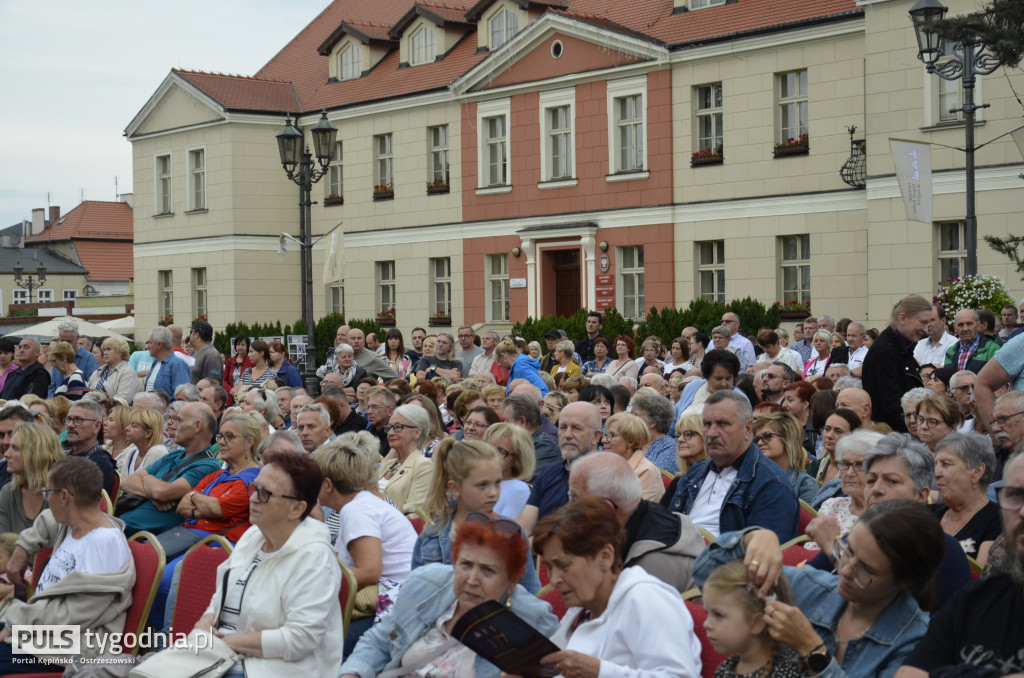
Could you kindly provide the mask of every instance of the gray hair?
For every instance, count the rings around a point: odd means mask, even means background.
[[[854,388],[863,389],[863,383],[860,378],[849,376],[844,376],[837,379],[833,387],[836,392],[846,388]]]
[[[735,404],[736,409],[740,424],[753,420],[753,412],[751,404],[746,396],[731,390],[720,390],[712,394],[705,402],[705,407],[727,400],[732,400]]]
[[[501,340],[501,336],[497,331],[493,330],[489,330],[484,332],[482,336],[492,335],[496,343]]]
[[[624,509],[635,508],[642,499],[643,488],[638,475],[634,472],[626,473],[624,467],[609,457],[625,460],[610,452],[594,452],[579,459],[573,466],[573,472],[586,474],[586,488],[588,494],[607,499]]]
[[[880,433],[868,430],[857,430],[839,439],[835,446],[835,452],[834,456],[837,461],[841,461],[847,453],[851,453],[864,455],[878,444],[885,437]]]
[[[180,411],[190,403],[183,401],[172,401],[168,406],[168,411],[176,414],[180,414]],[[242,408],[238,408],[239,410]]]
[[[609,389],[610,387],[618,384],[618,380],[612,375],[605,373],[600,373],[593,376],[590,381],[591,385],[602,386]]]
[[[861,322],[857,321],[853,321],[848,324],[847,329],[848,330],[855,328],[859,328],[858,334],[863,337],[866,333],[866,329],[865,325]]]
[[[259,446],[258,451],[258,457],[265,460],[265,454],[268,449],[278,441],[283,440],[291,446],[293,452],[304,455],[308,454],[303,447],[300,439],[295,432],[286,430],[277,430],[264,437]]]
[[[713,328],[710,334],[713,337],[717,335],[721,336],[725,336],[727,338],[731,338],[732,334],[730,329],[727,326],[721,325]]]
[[[663,396],[642,395],[638,393],[632,400],[632,410],[643,412],[648,418],[656,431],[663,434],[668,434],[674,421],[674,409],[672,403]]]
[[[398,407],[394,410],[394,415],[399,415],[412,423],[412,425],[418,428],[420,432],[417,441],[417,446],[422,450],[432,429],[430,418],[425,408],[418,405],[410,404],[406,404]]]
[[[540,428],[542,424],[541,411],[536,399],[530,397],[524,394],[515,394],[507,397],[501,404],[501,408],[508,418],[514,422],[524,418],[527,427],[532,431]]]
[[[197,386],[190,383],[184,383],[186,384],[181,384],[174,389],[174,396],[176,399],[179,395],[183,395],[186,400],[190,402],[198,402],[200,399],[200,392]]]
[[[132,402],[133,406],[137,402],[141,404],[145,407],[159,411],[163,409],[163,404],[161,399],[157,396],[149,392],[137,392],[133,397]]]
[[[629,376],[625,376],[616,381],[616,384],[628,385],[631,390],[635,390],[639,387],[639,383],[637,378]]]
[[[268,389],[255,388],[246,392],[245,396],[246,400],[251,392],[257,394],[253,404],[255,410],[261,413],[267,419],[268,423],[272,423],[280,413],[280,409],[278,405],[276,396],[274,392]]]
[[[979,465],[984,465],[984,472],[978,482],[982,490],[986,489],[994,477],[995,472],[996,458],[990,440],[987,436],[972,432],[968,433],[953,432],[947,435],[938,442],[935,451],[936,455],[943,451],[947,451],[955,455],[963,461],[968,470],[976,469]]]
[[[80,400],[72,403],[71,408],[79,407],[87,410],[97,417],[101,422],[105,414],[103,406],[99,403],[93,400]]]
[[[317,413],[323,426],[330,426],[330,415],[324,406],[318,403],[310,403],[304,405],[299,409],[298,414],[299,415],[304,412],[313,412]]]
[[[170,330],[163,326],[159,326],[152,329],[150,333],[150,338],[151,342],[161,344],[166,349],[172,348],[172,336]]]
[[[848,364],[842,363],[829,364],[828,370],[837,370],[843,374],[843,376],[850,376],[850,369]]]
[[[79,331],[77,323],[70,321],[63,321],[57,326],[58,333],[62,332],[71,331],[77,339],[79,335]]]
[[[449,340],[454,346],[455,342],[455,339],[453,335],[449,332],[441,332],[436,336],[440,337],[443,336],[449,339]]]
[[[458,328],[458,330],[468,329],[475,337],[475,332],[472,326],[470,325],[463,325]]]
[[[1024,410],[1024,392],[1014,390],[1004,394],[995,400],[995,404],[998,404],[1004,401],[1010,402],[1015,411],[1019,411]]]
[[[925,445],[906,433],[890,433],[882,438],[872,449],[865,453],[863,461],[865,472],[869,472],[871,467],[876,460],[881,460],[893,457],[902,460],[907,468],[907,472],[914,484],[915,493],[924,488],[929,488],[934,479],[934,457]],[[850,434],[839,441],[841,442],[854,434]]]
[[[827,320],[831,325],[835,326],[835,319],[830,315],[826,314],[819,317],[816,322],[820,325]]]
[[[951,390],[956,388],[961,377],[968,375],[975,379],[977,375],[973,372],[969,370],[959,370],[950,377],[949,384]]]
[[[790,336],[788,331],[780,327],[774,330],[779,337],[789,340]]]
[[[912,404],[914,405],[926,399],[935,395],[933,390],[923,387],[917,387],[905,392],[901,398],[901,408],[905,410],[907,406]]]
[[[349,354],[354,355],[354,348],[350,344],[346,343],[342,343],[335,347],[335,355],[345,354]]]
[[[784,362],[777,360],[771,363],[771,365],[782,367],[782,378],[787,381],[793,382],[797,380],[796,372],[792,368],[791,366]]]

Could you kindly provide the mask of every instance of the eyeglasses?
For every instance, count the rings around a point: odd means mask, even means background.
[[[862,589],[866,589],[873,583],[874,579],[866,570],[860,561],[854,559],[854,555],[850,550],[848,546],[848,541],[846,537],[836,540],[833,550],[833,559],[836,564],[837,571],[848,564],[851,568],[854,582]],[[865,577],[867,581],[861,581]]]
[[[296,501],[305,501],[296,497],[272,492],[259,486],[254,482],[249,485],[249,497],[256,496],[258,503],[268,503],[272,497],[279,497]]]
[[[507,458],[513,455],[511,451],[499,446],[496,446],[497,451],[501,454],[503,458]]]
[[[957,391],[963,393],[967,393],[974,390],[974,384],[966,385],[956,387],[951,390]]]
[[[917,415],[918,426],[924,426],[928,428],[936,427],[945,422],[941,420],[936,418],[926,418],[920,415]]]
[[[468,428],[477,429],[485,429],[490,425],[485,422],[479,422],[466,420],[463,424],[464,429]]]
[[[419,427],[414,426],[410,425],[396,424],[393,425],[389,424],[384,427],[385,434],[393,430],[399,434],[408,429],[414,429],[419,430]]]
[[[839,460],[835,462],[839,472],[842,473],[852,468],[859,474],[864,473],[864,461],[850,462],[843,460]]]
[[[383,410],[392,409],[385,405],[370,405],[365,408],[369,411],[378,411]]]
[[[904,414],[904,420],[907,421],[915,421],[916,423],[917,415],[917,414],[913,412],[907,412],[905,413]]]
[[[470,512],[466,517],[466,522],[475,523],[490,527],[496,533],[507,538],[513,538],[522,534],[519,524],[511,520],[503,518],[493,519],[481,512]]]
[[[771,440],[777,437],[781,438],[780,434],[772,432],[766,432],[754,437],[753,442],[758,445],[762,442],[766,444],[770,444]]]
[[[242,438],[242,436],[238,434],[226,433],[219,433],[215,435],[215,439],[217,442],[222,444],[230,442],[237,438]]]
[[[685,430],[679,433],[679,438],[683,441],[688,442],[692,440],[694,436],[702,435],[702,432],[693,430]]]
[[[42,488],[40,491],[44,500],[48,501],[50,494],[56,492],[67,491],[63,488]]]
[[[1024,411],[1020,411],[1008,415],[996,417],[990,422],[990,426],[997,424],[1001,427],[1005,426],[1009,419],[1024,414]]]
[[[602,439],[608,441],[614,440],[615,438],[620,437],[620,434],[608,431],[602,434]]]
[[[997,497],[1000,508],[1006,511],[1015,512],[1019,511],[1024,505],[1024,488],[1012,487],[1003,486],[997,490]]]
[[[63,420],[65,425],[81,426],[84,422],[97,422],[101,420],[97,419],[86,418],[76,417],[67,417]]]
[[[722,319],[720,322],[721,324],[734,323],[739,323],[739,320]]]
[[[601,499],[608,503],[613,509],[618,510],[619,508],[618,504],[611,500],[605,497],[601,497],[598,495],[591,495],[596,496]],[[573,503],[580,498],[570,490],[568,492],[568,497],[569,503]]]

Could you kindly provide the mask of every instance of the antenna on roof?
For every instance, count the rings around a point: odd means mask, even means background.
[[[84,187],[82,188],[80,188],[80,205],[83,201],[84,203]]]
[[[118,178],[115,174],[114,180],[115,188],[115,201],[119,200],[118,182]]]

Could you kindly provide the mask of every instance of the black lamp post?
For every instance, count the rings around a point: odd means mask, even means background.
[[[36,289],[40,288],[46,281],[46,267],[40,262],[37,268],[35,277],[30,273],[24,277],[24,270],[19,261],[13,266],[14,280],[15,284],[20,287],[29,291],[29,303],[32,304],[32,292]]]
[[[328,120],[324,109],[321,118],[311,130],[316,160],[320,167],[316,167],[308,147],[304,145],[304,135],[293,125],[290,115],[286,117],[285,127],[276,135],[282,165],[289,179],[299,186],[300,242],[302,253],[301,277],[302,295],[302,314],[307,327],[307,337],[304,379],[306,391],[312,396],[318,395],[318,381],[316,375],[314,333],[312,278],[311,194],[312,186],[327,173],[327,168],[333,158],[338,130]]]
[[[932,22],[943,18],[948,9],[937,0],[918,0],[909,11],[919,46],[918,58],[925,64],[927,73],[936,75],[948,81],[962,80],[964,96],[962,108],[950,110],[963,112],[965,123],[965,151],[966,203],[965,236],[967,251],[966,275],[977,274],[977,221],[975,211],[975,152],[979,147],[975,146],[975,111],[989,106],[975,104],[974,97],[977,75],[989,75],[1001,65],[999,58],[985,50],[986,46],[983,41],[975,37],[970,37],[957,42],[944,41],[936,34],[927,29]],[[940,65],[936,63],[943,56],[950,57]]]

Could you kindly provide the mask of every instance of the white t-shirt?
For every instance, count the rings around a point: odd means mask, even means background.
[[[340,514],[338,538],[335,542],[335,549],[343,562],[351,568],[355,565],[346,545],[359,537],[370,536],[381,540],[383,561],[382,577],[402,583],[411,571],[412,553],[418,536],[410,521],[392,505],[364,490],[359,492],[354,499],[341,509]]]
[[[865,344],[855,351],[850,353],[848,361],[848,365],[851,370],[856,369],[861,367],[865,359],[868,352],[868,348]]]
[[[815,360],[810,366],[806,368],[806,376],[823,376],[829,359],[826,358],[822,360]]]
[[[722,506],[730,488],[736,479],[738,471],[735,467],[730,466],[717,473],[712,468],[707,475],[689,512],[689,516],[694,525],[706,529],[717,537],[720,532],[720,514]]]
[[[53,553],[40,578],[36,590],[40,592],[57,583],[73,572],[96,574],[116,572],[122,569],[131,555],[127,542],[121,530],[111,520],[111,528],[95,528],[78,540],[69,534]]]

